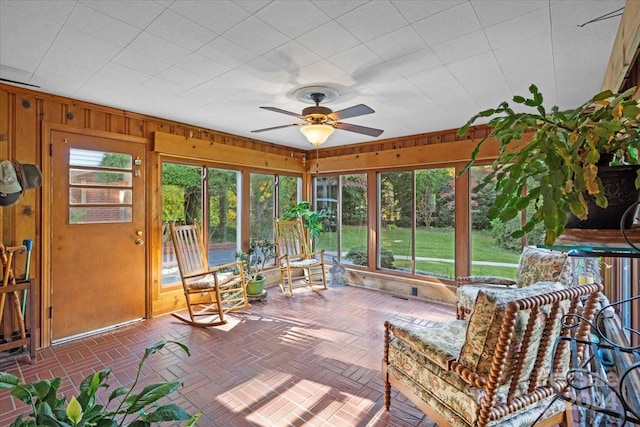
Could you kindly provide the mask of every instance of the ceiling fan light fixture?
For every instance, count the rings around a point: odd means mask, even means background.
[[[335,130],[333,126],[326,124],[308,124],[301,127],[300,129],[303,134],[311,144],[317,147],[325,142],[328,138]]]

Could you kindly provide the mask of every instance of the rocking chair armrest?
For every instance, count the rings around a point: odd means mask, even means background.
[[[239,272],[240,271],[244,270],[243,269],[244,262],[239,260],[238,260],[230,262],[213,266],[209,268],[208,272],[211,273],[215,273],[227,268],[237,268]]]
[[[308,257],[315,257],[313,256],[320,254],[318,255],[324,256],[324,249],[319,249],[321,250],[314,251],[307,254]]]

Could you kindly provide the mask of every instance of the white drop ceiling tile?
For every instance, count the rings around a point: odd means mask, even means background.
[[[83,52],[65,47],[59,44],[55,44],[47,51],[46,58],[54,58],[58,61],[68,64],[72,66],[84,69],[94,73],[96,72],[107,63],[106,59],[93,56],[92,52],[88,51]]]
[[[411,53],[427,47],[422,39],[411,27],[407,26],[366,42],[366,46],[370,48],[374,52],[383,59],[388,61]]]
[[[554,42],[554,53],[558,54],[563,52],[572,50],[575,46],[609,40],[612,47],[616,35],[619,23],[618,21],[612,19],[599,22],[594,25],[589,25],[582,27],[570,27],[553,32]]]
[[[229,67],[234,68],[257,57],[257,55],[249,51],[230,41],[224,37],[220,36],[197,51],[197,53],[207,58]]]
[[[331,18],[309,1],[292,0],[282,1],[272,2],[257,12],[255,16],[280,32],[293,39],[307,32],[310,28],[327,23]]]
[[[535,40],[530,40],[513,45],[500,49],[494,50],[494,55],[510,87],[514,93],[527,95],[530,84],[535,84],[540,87],[549,87],[548,82],[552,82],[554,78],[554,59],[551,53],[551,39],[550,34]],[[551,89],[555,94],[555,88],[551,87]]]
[[[292,40],[264,54],[263,57],[273,62],[290,71],[294,71],[321,60],[319,56],[296,41]]]
[[[5,11],[4,6],[12,6],[23,10],[29,13],[61,24],[65,22],[71,12],[76,4],[76,0],[50,0],[46,1],[38,0],[15,0],[11,1],[3,0],[0,3],[0,12],[4,13]]]
[[[491,107],[506,99],[510,98],[511,93],[502,73],[492,53],[485,53],[447,65],[451,73],[462,85],[478,104],[484,107]]]
[[[345,74],[343,70],[334,65],[330,62],[326,60],[322,60],[298,70],[300,76],[311,81],[326,82]]]
[[[416,22],[413,26],[416,31],[429,46],[433,46],[444,42],[481,29],[480,25],[473,9],[470,3],[464,3]]]
[[[146,28],[147,32],[180,46],[191,51],[195,51],[215,39],[218,35],[210,30],[170,10],[165,10],[157,19]]]
[[[180,61],[185,58],[190,54],[190,51],[173,43],[167,41],[149,33],[142,33],[126,47],[127,49],[142,54],[155,60],[170,65]]]
[[[164,63],[141,53],[128,48],[125,48],[118,53],[110,62],[134,69],[150,75],[153,75],[167,69],[171,64]]]
[[[323,58],[327,58],[348,49],[360,44],[358,40],[335,21],[330,21],[325,24],[315,28],[309,31],[303,35],[297,38],[297,41]]]
[[[585,24],[604,15],[624,7],[625,5],[625,0],[589,1],[586,8],[584,0],[564,0],[551,3],[551,7],[552,27],[553,31],[558,31],[566,28],[570,28]],[[615,22],[619,22],[619,17],[611,20]],[[600,23],[586,24],[588,25],[599,25]]]
[[[170,9],[201,25],[202,26],[218,34],[222,34],[249,16],[248,12],[231,1],[224,1],[180,0],[172,3]]]
[[[246,11],[250,14],[254,14],[267,5],[273,1],[271,0],[234,0],[234,4],[240,7]]]
[[[186,88],[184,86],[165,80],[161,78],[154,77],[146,81],[136,90],[140,89],[146,91],[152,96],[156,94],[164,99],[171,97],[183,92]]]
[[[41,17],[15,7],[4,5],[0,17],[0,26],[31,37],[35,37],[50,42],[54,39],[61,26],[61,24]]]
[[[551,32],[548,11],[545,9],[540,9],[500,23],[485,29],[486,36],[493,49],[497,49],[524,41],[528,40],[537,39]]]
[[[376,65],[382,62],[382,59],[375,54],[366,45],[359,45],[352,48],[332,56],[328,60],[335,65],[347,73],[353,73],[357,74],[358,72],[371,66]]]
[[[394,31],[406,26],[408,23],[397,10],[390,3],[377,1],[367,3],[337,18],[336,21],[363,43],[372,39]]]
[[[283,34],[264,22],[254,17],[250,17],[225,32],[224,37],[243,48],[256,54],[261,55],[271,50],[288,42],[290,39]]]
[[[55,41],[54,46],[58,45],[62,47],[67,48],[80,52],[89,52],[93,55],[106,60],[109,60],[115,56],[122,48],[119,46],[104,40],[92,36],[66,26],[62,28]]]
[[[77,4],[71,13],[68,20],[65,25],[82,32],[120,46],[126,46],[140,33],[139,29],[81,4]]]
[[[180,70],[184,70],[193,75],[198,76],[207,80],[214,78],[227,72],[232,68],[209,59],[197,53],[193,53],[182,60],[175,64],[173,68],[177,74]]]
[[[477,32],[467,34],[455,39],[450,40],[440,44],[432,46],[431,50],[436,54],[440,61],[444,64],[451,63],[473,55],[487,52],[491,50],[491,47],[483,31],[475,31]]]
[[[124,1],[102,0],[81,0],[80,3],[111,17],[143,30],[156,19],[163,11],[164,7],[157,3],[145,0],[130,0]]]
[[[393,0],[392,3],[400,12],[408,22],[413,23],[456,6],[466,1],[467,0],[431,0],[427,1],[405,0]]]
[[[181,68],[181,64],[177,64],[170,67],[158,74],[157,77],[182,86],[186,88],[193,88],[212,78],[203,76],[196,73],[203,72],[196,69]]]
[[[62,77],[75,78],[81,83],[82,83],[90,79],[94,73],[88,70],[54,60],[45,58],[40,64],[35,75],[38,76],[45,76],[52,75]]]
[[[486,28],[494,25],[529,13],[538,10],[544,10],[547,17],[549,16],[549,0],[511,0],[507,1],[501,0],[470,0],[482,27]]]
[[[334,19],[348,12],[357,8],[366,3],[369,0],[351,0],[347,1],[341,0],[316,0],[312,2],[329,16]]]
[[[285,70],[284,70],[276,64],[266,59],[259,57],[241,66],[234,70],[234,74],[237,81],[242,82],[242,88],[250,88],[257,85],[264,84],[268,87],[271,85],[273,80],[287,80],[291,73]]]
[[[405,76],[410,76],[417,73],[443,65],[441,61],[429,47],[417,51],[401,57],[399,57],[387,62],[387,64],[399,74]]]
[[[0,65],[0,78],[21,82],[30,83],[33,73],[25,71],[19,69],[4,65]]]
[[[467,103],[472,100],[467,91],[445,66],[440,66],[417,74],[409,77],[408,80],[431,100],[437,104],[450,108],[452,104],[456,104],[461,99],[461,105]]]
[[[87,82],[101,87],[112,88],[117,93],[125,93],[134,89],[150,78],[151,76],[145,73],[113,63],[109,63],[99,71]]]
[[[52,74],[46,71],[37,71],[34,75],[30,83],[43,87],[47,87],[49,93],[58,94],[65,96],[70,93],[74,93],[83,85],[85,81],[80,79],[79,77],[73,74],[61,75]]]
[[[39,39],[28,36],[3,27],[0,30],[0,63],[5,66],[11,67],[21,71],[34,72],[48,48],[48,44]]]

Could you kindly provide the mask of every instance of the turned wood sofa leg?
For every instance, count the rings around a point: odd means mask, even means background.
[[[389,349],[390,333],[390,329],[391,325],[387,320],[384,325],[385,326],[384,341],[383,366],[382,375],[383,373],[384,389],[384,400],[385,410],[389,411],[390,407],[390,403],[391,385],[389,381],[388,364]]]

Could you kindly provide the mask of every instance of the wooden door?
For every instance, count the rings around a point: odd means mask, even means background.
[[[145,213],[144,144],[58,131],[52,131],[52,225],[51,272],[51,334],[54,341],[143,318],[145,314]]]

